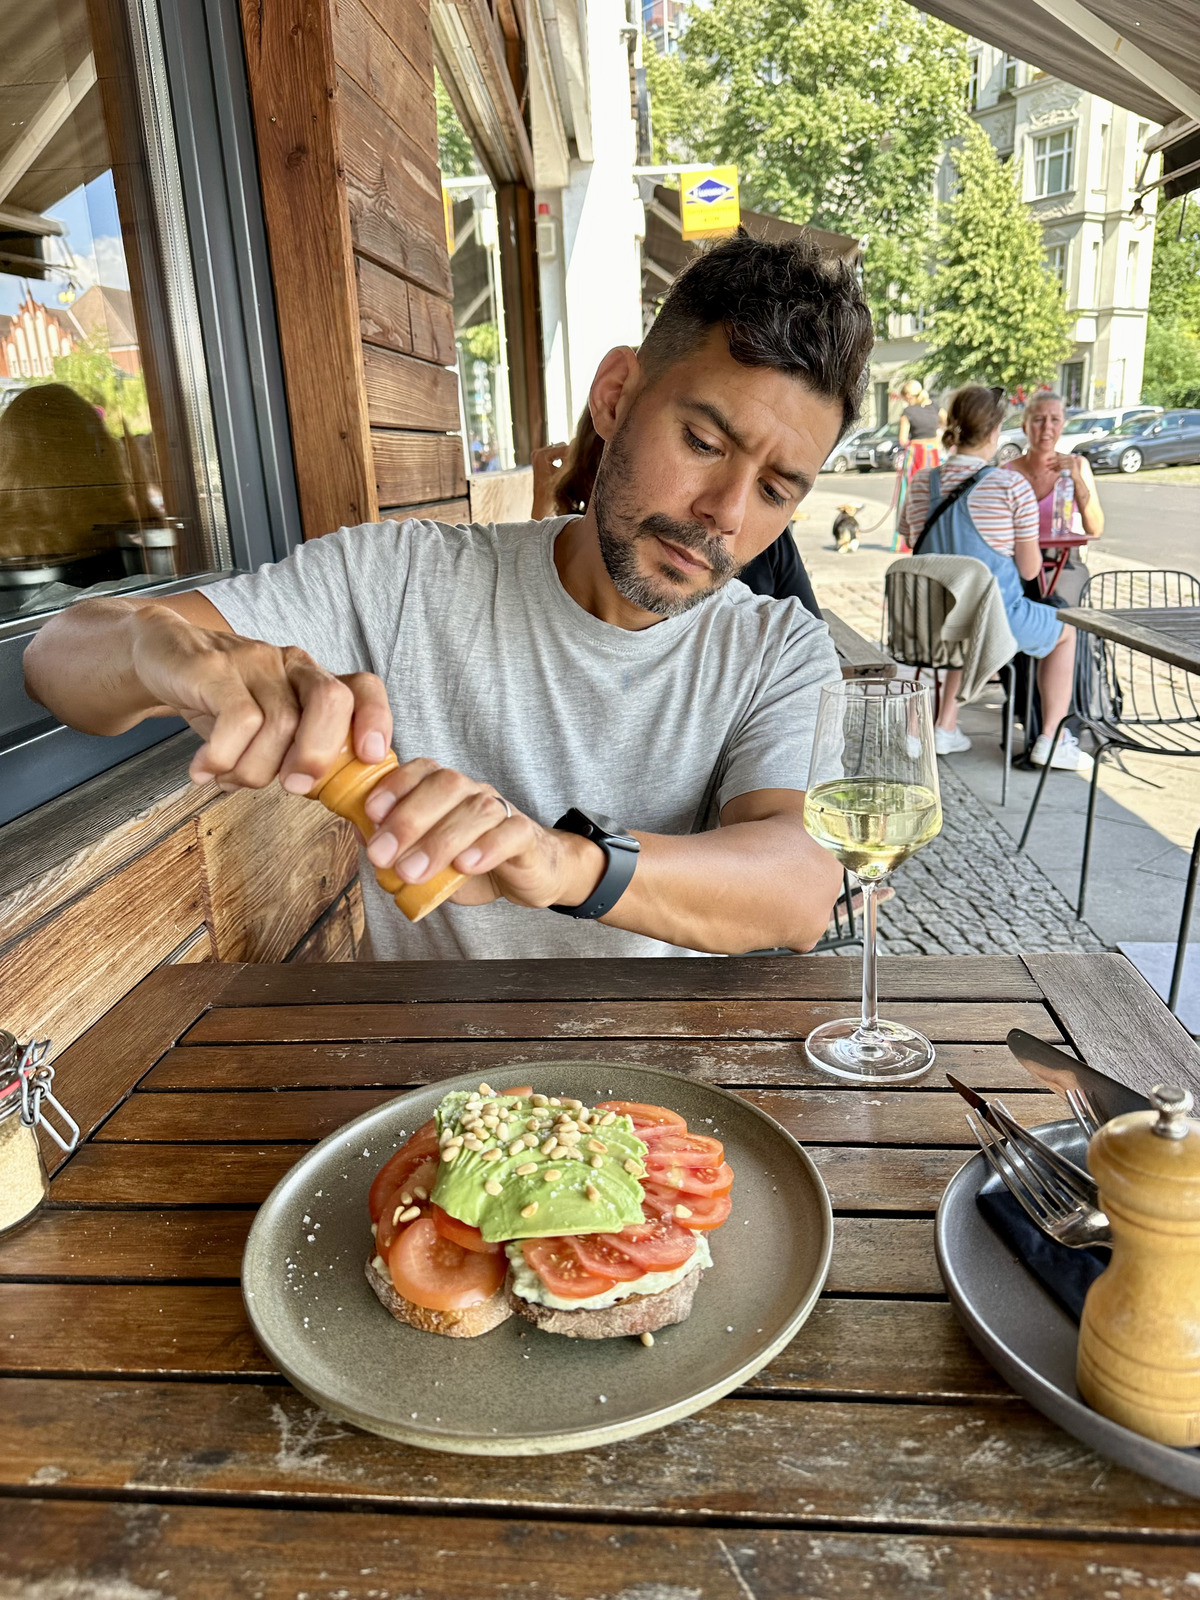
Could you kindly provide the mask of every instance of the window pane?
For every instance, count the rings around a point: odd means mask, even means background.
[[[145,69],[135,72],[138,47],[117,0],[0,0],[0,560],[0,622],[31,616],[67,603],[97,584],[133,589],[227,564],[219,485],[200,434],[212,428],[198,345],[193,337],[185,384],[179,366],[195,304],[178,244],[167,237],[160,173],[173,158],[168,122],[149,145],[143,130],[145,97],[155,94]]]

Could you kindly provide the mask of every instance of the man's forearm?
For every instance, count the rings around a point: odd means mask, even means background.
[[[25,684],[29,695],[70,726],[87,733],[106,735],[122,733],[158,709],[135,672],[133,633],[141,609],[127,601],[115,598],[85,601],[52,617],[29,644],[24,655]]]
[[[824,931],[843,879],[837,862],[808,836],[798,815],[743,822],[696,835],[676,836],[636,833],[642,848],[634,878],[612,911],[601,919],[604,923],[684,947],[724,954],[774,947],[810,949]]]

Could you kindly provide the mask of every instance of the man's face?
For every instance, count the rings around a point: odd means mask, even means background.
[[[679,614],[707,598],[779,537],[835,443],[842,424],[842,404],[813,394],[798,379],[771,369],[743,367],[730,356],[724,331],[716,326],[698,349],[639,390],[608,441],[597,477],[592,503],[605,565],[618,592],[632,604],[663,617]]]

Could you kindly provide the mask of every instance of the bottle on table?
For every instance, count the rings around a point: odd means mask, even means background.
[[[1059,473],[1055,483],[1052,513],[1052,534],[1060,536],[1068,536],[1074,531],[1075,521],[1075,493],[1073,477],[1069,470],[1064,468]]]

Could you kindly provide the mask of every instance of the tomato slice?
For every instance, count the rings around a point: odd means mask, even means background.
[[[600,1103],[594,1108],[602,1112],[612,1110],[619,1114],[629,1115],[636,1126],[640,1125],[667,1124],[686,1130],[686,1120],[677,1113],[667,1108],[652,1104],[614,1100]]]
[[[651,1155],[657,1158],[669,1158],[675,1164],[687,1168],[719,1167],[725,1158],[721,1142],[710,1137],[677,1130],[672,1127],[657,1127],[647,1131],[646,1142]]]
[[[591,1270],[584,1266],[571,1238],[563,1235],[522,1241],[522,1249],[526,1261],[551,1293],[561,1298],[582,1299],[602,1294],[615,1287],[617,1279]]]
[[[404,1205],[402,1195],[410,1195],[410,1204],[427,1207],[428,1202],[421,1202],[412,1192],[413,1188],[420,1187],[430,1194],[437,1177],[438,1163],[436,1158],[428,1157],[412,1170],[385,1196],[376,1225],[376,1249],[385,1256],[396,1235],[409,1224],[398,1220],[408,1206]]]
[[[643,1215],[648,1220],[659,1218],[672,1219],[675,1204],[680,1202],[681,1197],[679,1191],[649,1182],[643,1181]]]
[[[710,1231],[722,1226],[729,1216],[732,1208],[731,1196],[727,1194],[708,1197],[671,1191],[672,1208],[671,1217],[682,1227],[690,1231]],[[676,1205],[683,1205],[691,1214],[685,1218],[677,1216],[674,1209]]]
[[[670,1158],[651,1155],[646,1158],[647,1176],[651,1182],[663,1188],[674,1188],[684,1193],[710,1197],[727,1193],[731,1190],[734,1176],[732,1169],[726,1162],[717,1167],[686,1167],[678,1164]]]
[[[695,1251],[696,1245],[692,1234],[669,1219],[657,1219],[650,1222],[624,1228],[617,1237],[621,1250],[645,1272],[666,1272],[683,1265]]]
[[[469,1251],[439,1234],[431,1217],[422,1217],[403,1229],[391,1246],[387,1259],[393,1284],[399,1294],[426,1309],[442,1311],[463,1309],[487,1301],[503,1284],[508,1265],[506,1257]]]
[[[421,1163],[438,1153],[436,1134],[428,1123],[385,1163],[374,1178],[369,1192],[368,1203],[371,1220],[378,1221],[386,1196],[395,1188],[404,1183]]]
[[[568,1236],[584,1268],[601,1276],[606,1276],[617,1281],[631,1281],[643,1275],[643,1270],[621,1248],[619,1236],[611,1234],[587,1234]]]
[[[503,1252],[503,1243],[485,1241],[479,1229],[454,1217],[435,1204],[430,1212],[438,1233],[443,1237],[451,1240],[466,1250],[486,1254],[498,1254]]]

